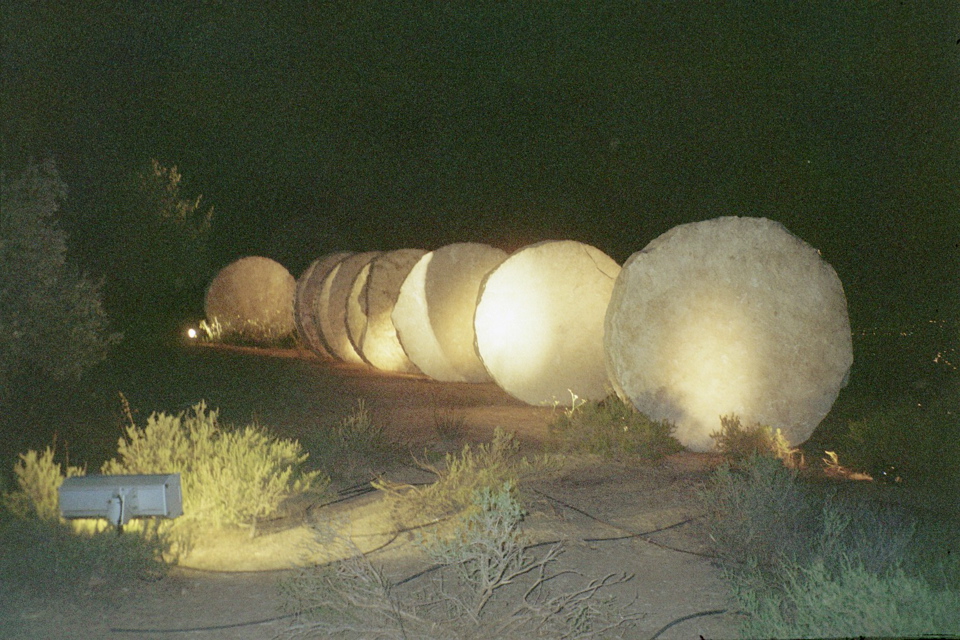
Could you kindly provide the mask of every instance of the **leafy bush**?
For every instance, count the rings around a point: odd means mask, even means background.
[[[739,468],[719,467],[701,498],[706,515],[707,530],[730,581],[741,609],[749,614],[741,633],[748,637],[788,637],[868,635],[913,635],[922,632],[949,632],[956,629],[956,581],[943,578],[956,572],[957,562],[949,558],[930,558],[951,539],[940,534],[917,536],[918,520],[902,507],[873,505],[851,498],[840,500],[829,494],[825,499],[806,489],[797,479],[796,473],[771,456],[754,456]],[[890,616],[892,603],[903,588],[903,599]]]
[[[549,428],[556,449],[562,452],[582,452],[611,456],[626,456],[650,460],[654,460],[683,450],[682,445],[672,436],[675,426],[665,421],[653,421],[616,396],[611,396],[599,402],[578,401],[577,397],[573,395],[573,405],[554,420]]]
[[[182,176],[176,167],[166,167],[154,159],[151,163],[130,180],[122,181],[122,188],[107,241],[110,251],[105,253],[103,268],[107,278],[111,308],[120,314],[131,330],[146,332],[157,330],[156,322],[181,321],[182,313],[199,311],[196,301],[200,299],[212,272],[208,251],[209,238],[214,208],[201,206],[202,197],[184,197],[182,190]]]
[[[700,495],[700,502],[704,511],[707,529],[718,553],[729,566],[774,567],[785,560],[794,561],[807,556],[808,542],[813,537],[817,509],[796,481],[796,472],[787,468],[777,459],[765,456],[755,456],[746,460],[741,468],[734,468],[728,463],[720,466],[714,473],[708,486]]]
[[[0,263],[3,267],[0,271],[0,400],[8,397],[16,377],[23,374],[38,373],[60,379],[75,378],[104,359],[110,346],[119,340],[120,335],[108,333],[108,321],[101,303],[100,285],[76,273],[68,266],[66,236],[57,226],[56,215],[66,196],[66,185],[61,181],[53,160],[39,165],[30,165],[19,179],[9,180],[6,174],[0,172]]]
[[[14,586],[36,595],[64,595],[72,597],[86,595],[91,588],[106,588],[126,578],[158,576],[166,567],[162,560],[164,545],[158,538],[127,533],[119,535],[111,528],[102,532],[80,531],[60,519],[57,490],[66,477],[82,475],[83,469],[67,466],[64,474],[61,465],[55,462],[52,447],[40,453],[33,451],[21,455],[14,470],[18,489],[4,494],[0,509],[0,585]]]
[[[960,634],[960,592],[934,589],[926,580],[908,575],[901,568],[883,576],[848,560],[838,571],[829,570],[823,563],[815,563],[810,566],[790,565],[783,570],[784,584],[781,589],[742,590],[737,595],[738,605],[748,615],[741,630],[745,637],[784,638],[815,637],[896,637],[951,636]]]
[[[107,474],[181,473],[184,515],[168,524],[169,528],[184,533],[192,524],[208,527],[249,525],[253,536],[257,520],[272,516],[287,497],[310,490],[321,490],[327,481],[319,472],[307,472],[302,468],[307,456],[296,441],[273,438],[253,424],[240,429],[222,429],[219,423],[217,410],[209,410],[202,400],[190,410],[176,415],[152,413],[143,429],[131,423],[119,443],[118,458],[104,464],[102,471]]]
[[[58,522],[60,518],[58,490],[66,477],[84,475],[84,469],[68,465],[64,471],[59,463],[54,462],[54,450],[48,446],[41,454],[31,450],[24,454],[20,454],[19,459],[14,469],[18,490],[4,495],[4,502],[11,513],[20,518],[34,518],[50,522]]]
[[[548,457],[537,457],[532,460],[519,455],[519,440],[512,434],[496,427],[492,442],[473,447],[467,443],[458,454],[447,453],[441,466],[418,460],[420,466],[436,475],[437,481],[424,487],[403,487],[408,490],[398,491],[384,483],[374,483],[379,488],[387,490],[400,521],[408,521],[411,516],[419,520],[439,519],[460,512],[473,504],[475,493],[479,490],[500,487],[506,482],[515,487],[525,478],[542,474],[558,467],[558,460]]]
[[[766,455],[783,460],[789,458],[792,450],[779,429],[774,430],[758,423],[750,427],[744,427],[738,415],[732,414],[727,416],[721,416],[721,429],[709,435],[715,441],[716,451],[735,462],[741,462],[758,455]]]
[[[125,531],[121,536],[111,527],[99,532],[79,532],[74,528],[57,520],[15,517],[0,518],[0,584],[10,589],[15,586],[30,593],[42,595],[88,596],[91,590],[108,591],[127,580],[134,578],[156,578],[164,573],[166,566],[163,560],[164,543],[158,538]]]

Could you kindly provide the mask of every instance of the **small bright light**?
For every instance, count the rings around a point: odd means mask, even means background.
[[[187,330],[187,337],[192,340],[197,338],[198,334],[196,330],[196,329],[192,328],[192,327]]]

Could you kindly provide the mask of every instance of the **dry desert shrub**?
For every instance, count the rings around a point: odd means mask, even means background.
[[[519,454],[520,444],[515,435],[497,427],[491,442],[475,446],[466,443],[459,453],[447,453],[440,464],[417,460],[418,466],[436,475],[436,482],[422,487],[396,486],[386,482],[377,482],[374,486],[386,492],[388,501],[398,523],[433,522],[447,518],[472,507],[475,491],[500,487],[506,481],[516,488],[525,479],[544,475],[559,470],[560,459],[554,456],[537,456],[530,458]]]
[[[563,410],[549,426],[553,447],[564,453],[588,453],[617,458],[622,457],[652,461],[683,450],[682,445],[673,437],[674,425],[666,421],[653,421],[613,394],[601,401],[587,402],[572,394],[572,407]]]
[[[161,524],[161,530],[184,551],[189,549],[191,538],[199,532],[224,527],[248,527],[253,537],[258,522],[274,515],[287,498],[310,491],[322,491],[329,481],[320,471],[308,471],[303,467],[308,456],[297,441],[272,437],[263,427],[253,424],[238,428],[220,424],[217,411],[209,409],[203,401],[178,414],[153,413],[142,428],[130,421],[118,446],[118,457],[103,464],[102,473],[109,474],[181,473],[184,515]]]
[[[570,572],[562,572],[567,580],[562,588],[552,567],[562,551],[558,544],[537,556],[519,527],[524,513],[509,481],[496,488],[483,487],[473,492],[472,505],[446,537],[421,537],[421,545],[435,565],[402,581],[391,581],[369,558],[358,552],[333,566],[304,569],[283,585],[289,608],[299,615],[286,633],[292,637],[317,637],[407,639],[594,638],[622,637],[641,616],[607,595],[611,588],[628,582],[632,576],[614,573],[595,580],[576,575],[584,581],[576,585]]]
[[[720,416],[721,429],[709,435],[715,442],[717,451],[733,462],[738,464],[758,455],[769,456],[793,465],[799,454],[791,447],[780,431],[758,423],[747,427],[743,426],[739,417],[735,414]]]

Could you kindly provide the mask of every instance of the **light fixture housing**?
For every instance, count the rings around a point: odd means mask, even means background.
[[[58,490],[61,515],[66,519],[103,518],[120,529],[133,518],[152,517],[175,518],[183,514],[180,473],[166,474],[122,475],[100,475],[76,476],[65,479]]]

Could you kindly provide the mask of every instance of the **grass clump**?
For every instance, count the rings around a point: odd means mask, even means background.
[[[562,411],[548,428],[555,448],[562,453],[584,453],[597,454],[608,457],[625,457],[653,460],[684,450],[682,446],[673,436],[674,425],[666,421],[653,421],[616,396],[612,396],[597,402],[582,401],[572,393],[573,402],[571,407]]]
[[[461,414],[448,410],[434,408],[434,429],[439,438],[444,441],[456,441],[462,438],[466,431],[466,418]]]
[[[55,453],[52,447],[48,447],[41,453],[32,450],[20,455],[14,470],[18,490],[4,495],[4,504],[11,514],[23,519],[35,518],[44,521],[57,521],[60,516],[58,490],[65,478],[84,475],[84,468],[67,465],[65,469],[54,460]]]
[[[341,483],[352,483],[368,480],[399,456],[399,447],[390,440],[384,427],[376,421],[363,399],[359,399],[354,409],[331,427],[318,429],[312,434],[308,443],[310,450],[314,452],[315,460],[319,466],[327,471],[333,479]]]
[[[642,614],[627,611],[606,593],[612,588],[630,580],[631,576],[614,573],[564,590],[555,579],[562,575],[551,570],[562,550],[558,544],[535,556],[519,526],[525,513],[516,498],[516,489],[509,481],[497,487],[482,487],[473,493],[470,506],[447,537],[421,539],[434,567],[399,582],[393,582],[365,556],[358,553],[333,567],[306,569],[285,585],[291,609],[299,614],[287,635],[298,637],[379,638],[468,639],[516,637],[547,638],[577,638],[622,637]],[[417,592],[412,584],[405,590],[399,588],[415,579],[424,581]]]
[[[257,521],[274,516],[283,501],[297,494],[324,489],[328,481],[322,473],[303,469],[307,456],[296,441],[271,437],[261,426],[251,425],[238,429],[221,427],[216,410],[210,410],[203,401],[180,414],[153,413],[142,429],[131,421],[119,442],[118,457],[105,463],[101,472],[108,474],[180,473],[184,514],[175,520],[163,522],[162,527],[174,535],[178,543],[187,544],[192,532],[202,529],[225,527],[249,527],[254,536]]]
[[[960,631],[960,584],[956,577],[957,561],[938,552],[942,546],[956,544],[957,535],[950,536],[901,507],[878,505],[851,497],[841,500],[833,494],[819,495],[800,482],[795,471],[784,467],[782,462],[768,456],[754,456],[735,467],[729,463],[718,468],[701,498],[706,515],[706,529],[734,591],[739,607],[748,614],[742,632],[745,637],[773,637],[896,636],[926,633],[954,634]]]
[[[774,430],[770,427],[758,423],[748,427],[743,426],[739,417],[735,413],[720,417],[721,429],[709,435],[715,442],[715,449],[727,458],[736,463],[741,463],[755,456],[767,456],[786,461],[790,461],[795,453],[779,429]]]
[[[435,482],[424,487],[395,487],[383,482],[378,482],[374,485],[388,492],[396,517],[401,521],[409,522],[410,518],[432,520],[447,517],[473,506],[475,491],[499,487],[507,483],[516,488],[526,478],[547,473],[558,468],[558,459],[547,456],[539,456],[532,459],[519,455],[520,444],[515,435],[496,427],[492,442],[474,447],[467,443],[459,453],[446,453],[442,464],[434,464],[424,461],[417,461],[420,467],[434,474],[437,478]]]

